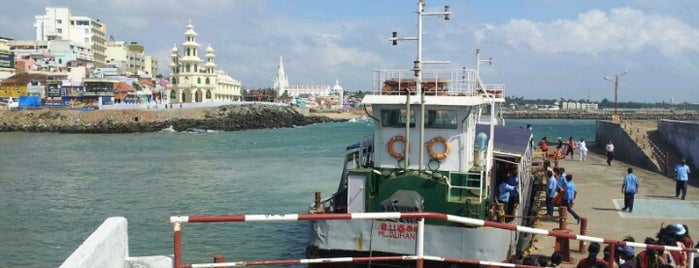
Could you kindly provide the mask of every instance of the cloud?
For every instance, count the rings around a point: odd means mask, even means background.
[[[577,53],[581,54],[594,55],[607,52],[638,52],[648,48],[652,48],[669,57],[676,57],[686,52],[699,52],[699,29],[693,28],[689,25],[672,17],[645,13],[636,9],[626,7],[611,9],[608,13],[598,10],[592,10],[579,14],[575,20],[560,19],[549,22],[536,22],[525,19],[511,20],[508,24],[498,25],[488,24],[475,32],[474,37],[480,42],[497,40],[510,46],[520,49],[529,49],[544,54]]]

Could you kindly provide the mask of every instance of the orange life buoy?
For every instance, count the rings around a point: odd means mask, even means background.
[[[448,143],[447,139],[441,136],[439,136],[432,138],[428,143],[428,152],[430,155],[432,159],[441,160],[445,159],[450,152],[450,147]],[[433,149],[434,144],[438,142],[442,143],[445,149],[442,153],[436,153]]]
[[[392,157],[399,159],[405,158],[405,153],[409,150],[409,146],[405,137],[401,135],[397,135],[392,137],[389,141],[387,145],[387,149],[389,153],[390,153]],[[394,148],[394,143],[397,141],[402,141],[405,145],[405,150],[402,152],[397,152]]]

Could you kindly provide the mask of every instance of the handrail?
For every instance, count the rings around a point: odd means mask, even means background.
[[[426,256],[419,250],[415,255],[395,256],[391,257],[339,258],[300,260],[284,260],[237,262],[206,264],[194,264],[182,265],[181,238],[181,224],[186,223],[229,222],[262,222],[287,221],[336,220],[372,220],[403,219],[419,219],[417,239],[417,245],[422,245],[424,238],[424,219],[442,220],[477,227],[489,227],[527,233],[551,236],[559,238],[616,245],[610,248],[613,255],[617,245],[659,250],[684,251],[689,253],[689,267],[692,267],[695,253],[699,252],[698,248],[681,248],[677,246],[671,246],[647,244],[575,234],[551,230],[546,230],[523,226],[483,220],[472,218],[432,212],[380,212],[376,213],[315,214],[252,214],[173,216],[169,218],[174,227],[174,268],[189,267],[223,267],[261,265],[279,265],[322,262],[349,262],[365,260],[382,261],[409,260],[416,260],[419,268],[424,260],[448,262],[474,263],[512,267],[531,267],[524,265],[506,264],[430,256]]]
[[[649,144],[655,159],[660,165],[658,165],[665,169],[664,170],[664,174],[667,174],[669,171],[669,163],[668,159],[669,159],[668,155],[662,151],[658,145],[653,142],[648,137],[647,141]]]

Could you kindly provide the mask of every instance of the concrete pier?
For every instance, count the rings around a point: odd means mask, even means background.
[[[699,190],[696,186],[699,170],[692,170],[686,201],[675,197],[675,182],[672,171],[667,176],[659,172],[641,168],[616,160],[608,167],[602,147],[592,147],[585,162],[580,161],[576,151],[575,160],[567,159],[559,160],[558,165],[565,168],[567,174],[572,174],[578,193],[573,209],[582,217],[587,218],[587,227],[586,232],[588,236],[601,237],[620,240],[629,235],[634,237],[637,242],[642,242],[647,237],[655,237],[662,223],[669,224],[679,223],[686,224],[695,243],[699,240]],[[639,192],[636,196],[633,212],[622,212],[623,200],[621,185],[629,167],[633,168],[640,181]],[[554,252],[555,238],[537,235],[535,244],[529,254],[549,256]],[[587,256],[587,251],[579,252],[579,241],[570,241],[571,256],[576,263],[564,263],[563,267],[574,267],[578,260]],[[552,230],[559,227],[558,221],[553,219],[542,220],[538,228]],[[567,228],[578,234],[582,231],[573,217],[569,215]],[[545,214],[545,207],[539,214]],[[636,248],[636,253],[642,251]],[[602,257],[601,251],[598,257]]]

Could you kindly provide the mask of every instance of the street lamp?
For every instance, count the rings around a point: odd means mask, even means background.
[[[619,78],[624,75],[628,73],[627,71],[623,71],[622,73],[615,75],[615,79],[613,81],[610,77],[606,76],[605,75],[604,79],[613,83],[614,83],[615,103],[615,108],[614,113],[615,117],[618,117],[618,92]]]

